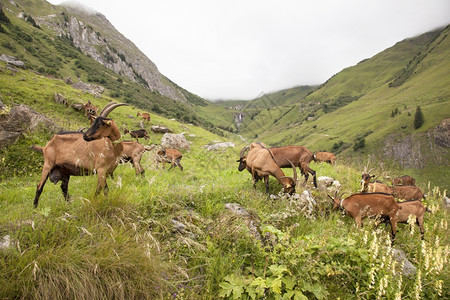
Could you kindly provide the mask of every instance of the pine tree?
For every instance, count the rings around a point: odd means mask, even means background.
[[[423,125],[424,121],[423,113],[422,112],[420,106],[417,106],[414,119],[414,128],[417,129],[419,128]]]

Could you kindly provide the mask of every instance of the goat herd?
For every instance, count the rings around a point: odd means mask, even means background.
[[[42,153],[44,158],[41,179],[37,187],[34,199],[34,207],[38,207],[38,202],[47,178],[54,183],[61,181],[61,189],[66,200],[69,200],[68,187],[70,176],[88,175],[96,173],[98,179],[96,193],[107,189],[106,177],[112,175],[120,160],[130,161],[134,166],[137,175],[143,175],[144,171],[140,164],[143,152],[152,150],[155,146],[146,146],[134,141],[120,141],[121,137],[120,131],[114,121],[106,116],[116,108],[128,104],[111,102],[106,105],[98,116],[96,107],[88,103],[84,105],[86,114],[92,126],[85,132],[65,132],[54,135],[45,147],[33,146],[33,149]],[[394,179],[394,186],[390,187],[378,182],[369,182],[374,177],[368,171],[361,176],[362,191],[345,198],[341,196],[329,197],[333,200],[335,209],[341,207],[350,216],[354,219],[358,226],[362,225],[362,218],[368,216],[379,216],[386,218],[390,223],[394,240],[398,222],[407,222],[410,215],[414,215],[423,238],[423,219],[426,209],[420,201],[424,196],[411,177],[405,176]],[[254,143],[241,149],[239,161],[239,171],[246,169],[251,173],[254,187],[259,180],[264,180],[267,194],[269,190],[269,176],[275,177],[282,186],[285,193],[294,194],[297,181],[297,166],[305,177],[305,184],[310,174],[313,176],[313,184],[317,189],[316,172],[309,167],[311,161],[321,161],[333,164],[336,158],[332,153],[324,152],[313,153],[303,146],[288,146],[267,148],[261,143]],[[181,162],[182,154],[177,149],[159,149],[156,154],[157,163],[171,162],[171,168],[177,166],[182,170]],[[141,137],[148,138],[146,132],[126,132],[137,138]],[[287,177],[281,168],[292,168],[294,177]],[[146,121],[150,122],[150,117],[147,113],[139,114]],[[397,202],[395,198],[408,200],[404,202]]]

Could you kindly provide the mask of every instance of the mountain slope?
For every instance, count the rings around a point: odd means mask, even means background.
[[[293,104],[256,109],[251,100],[248,104],[242,104],[239,111],[233,111],[243,115],[242,123],[239,127],[239,134],[251,140],[259,140],[271,145],[302,144],[314,151],[326,150],[338,153],[339,159],[362,165],[367,161],[367,155],[373,156],[372,163],[382,162],[400,173],[407,172],[448,188],[447,180],[449,172],[438,167],[442,165],[448,166],[450,161],[448,138],[450,134],[446,119],[450,117],[450,50],[449,27],[406,39],[372,57],[339,72],[318,88]],[[413,126],[414,116],[417,106],[421,108],[426,121],[418,131]],[[228,117],[228,124],[233,125],[234,119]],[[216,115],[221,113],[217,107]]]
[[[30,1],[9,1],[1,5],[8,21],[1,22],[2,30],[0,34],[0,53],[16,57],[25,62],[25,67],[41,74],[63,79],[71,78],[72,82],[81,81],[103,86],[105,90],[104,94],[123,102],[131,103],[142,109],[203,127],[219,133],[208,121],[197,116],[195,107],[208,105],[207,101],[183,89],[158,72],[155,65],[130,42],[114,29],[112,25],[100,14],[90,15],[83,12],[59,6],[54,6],[42,0]]]

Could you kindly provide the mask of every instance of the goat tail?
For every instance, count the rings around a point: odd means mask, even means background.
[[[43,147],[35,145],[33,145],[30,147],[32,150],[36,150],[35,151],[43,153]]]
[[[315,154],[313,154],[313,158],[314,162],[317,162],[317,159]]]

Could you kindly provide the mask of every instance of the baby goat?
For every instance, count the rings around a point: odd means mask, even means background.
[[[171,164],[171,166],[169,170],[176,167],[177,165],[183,172],[183,168],[180,162],[182,158],[182,154],[178,150],[174,149],[161,149],[156,152],[157,167],[161,162],[163,166],[163,170],[165,168],[165,164],[166,162]]]

